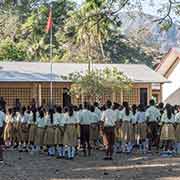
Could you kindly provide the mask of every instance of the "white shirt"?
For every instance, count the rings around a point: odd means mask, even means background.
[[[6,123],[11,123],[9,122],[13,123],[13,120],[12,115],[6,115],[5,120]]]
[[[117,109],[115,109],[114,112],[116,117],[116,121],[120,120],[121,118],[121,114],[119,110]]]
[[[3,127],[5,119],[5,115],[4,112],[0,111],[0,127]]]
[[[99,118],[97,114],[94,112],[90,112],[90,122],[93,123],[98,123],[99,122]]]
[[[83,125],[90,125],[91,123],[91,112],[89,110],[85,109],[83,109],[79,116],[79,123]]]
[[[41,128],[45,128],[46,124],[46,122],[45,118],[42,118],[38,117],[36,122],[37,126],[37,127]]]
[[[148,119],[149,122],[158,122],[160,120],[160,116],[161,116],[160,112],[155,106],[151,106],[146,110],[145,115],[147,120]]]
[[[173,114],[172,113],[171,118],[170,120],[167,116],[167,112],[165,111],[162,116],[161,118],[161,122],[166,123],[174,123],[175,121],[175,115]]]
[[[145,112],[142,112],[138,111],[135,116],[135,121],[138,123],[144,123],[146,121]]]
[[[63,127],[64,125],[64,115],[62,113],[58,113],[56,112],[53,116],[53,123],[54,125]]]
[[[130,110],[129,113],[129,115],[126,115],[125,108],[121,111],[121,115],[122,121],[126,121],[131,122],[133,119],[133,114]]]
[[[100,109],[97,107],[95,107],[95,112],[97,115],[100,121],[102,113]]]
[[[108,109],[104,111],[103,111],[102,115],[101,120],[102,121],[104,122],[104,126],[106,127],[110,126],[111,127],[115,126],[116,119],[116,115],[114,111],[112,109]]]
[[[180,112],[178,112],[175,116],[175,121],[176,123],[180,123]]]
[[[71,116],[70,116],[67,114],[65,114],[64,117],[64,124],[68,124],[66,125],[71,124],[77,124],[78,122],[78,120],[75,114],[74,114]]]

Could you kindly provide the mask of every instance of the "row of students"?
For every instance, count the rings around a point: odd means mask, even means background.
[[[114,148],[118,152],[131,152],[135,144],[139,144],[140,151],[145,152],[151,149],[153,145],[159,146],[159,139],[162,142],[166,151],[172,150],[175,141],[178,148],[179,147],[180,137],[179,133],[180,127],[180,113],[175,114],[174,109],[171,105],[167,104],[164,109],[163,104],[156,108],[154,101],[151,99],[149,108],[145,108],[141,103],[137,108],[135,104],[130,108],[127,102],[124,102],[122,106],[116,103],[112,104],[109,100],[100,110],[96,102],[93,107],[86,103],[84,103],[84,107],[80,106],[79,108],[70,106],[70,107],[64,109],[63,114],[61,107],[56,107],[55,112],[51,108],[48,113],[41,108],[37,111],[29,108],[22,108],[21,113],[9,109],[5,119],[6,124],[4,130],[4,139],[8,146],[12,141],[15,146],[19,146],[20,150],[28,144],[29,144],[32,150],[40,150],[44,145],[48,147],[48,151],[49,155],[54,155],[56,150],[59,157],[64,157],[66,151],[69,159],[74,158],[75,153],[75,149],[78,143],[77,140],[80,139],[84,154],[91,155],[91,146],[96,144],[98,137],[102,134],[104,144],[106,147],[106,154],[105,159],[112,159],[112,155]]]

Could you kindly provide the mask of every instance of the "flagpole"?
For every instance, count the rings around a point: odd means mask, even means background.
[[[52,44],[52,26],[51,24],[50,31],[50,43],[49,41],[50,45],[50,57],[49,55],[50,59],[50,106],[52,109],[53,101],[53,82],[52,84],[53,77],[52,79],[53,65],[52,58],[53,54],[53,50],[52,47],[53,49]],[[52,17],[52,4],[50,4],[50,5],[51,19]]]

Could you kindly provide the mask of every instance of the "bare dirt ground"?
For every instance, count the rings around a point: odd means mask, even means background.
[[[161,158],[158,154],[150,155],[140,155],[136,154],[132,155],[118,154],[114,155],[114,161],[106,161],[102,160],[103,156],[103,152],[97,151],[93,153],[91,157],[83,157],[80,155],[74,160],[69,161],[69,160],[56,159],[55,157],[49,157],[45,154],[37,155],[31,155],[28,153],[21,153],[13,151],[6,151],[4,154],[4,164],[0,164],[0,180],[58,180],[87,179],[91,180],[98,179],[137,180],[180,180],[180,156],[175,157],[171,158]]]

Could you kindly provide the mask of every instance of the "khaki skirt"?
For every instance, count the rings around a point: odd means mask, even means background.
[[[29,130],[29,134],[28,141],[29,145],[30,143],[34,143],[35,142],[36,132],[37,128],[35,124],[31,124]]]
[[[141,140],[145,140],[147,135],[147,127],[146,123],[139,123],[135,125],[135,140],[137,141]]]
[[[4,140],[5,142],[9,140],[12,141],[13,137],[13,124],[10,122],[5,125],[4,134]]]
[[[21,124],[21,131],[20,129],[21,135],[21,141],[26,142],[28,141],[29,131],[28,124]]]
[[[64,139],[64,145],[75,146],[77,145],[77,129],[76,125],[72,124],[67,124],[66,126],[65,124]]]
[[[55,143],[54,144],[55,136],[55,131],[54,127],[49,126],[49,127],[46,128],[44,138],[44,145],[54,145]]]
[[[99,131],[98,124],[92,124],[90,127],[90,141],[94,141],[98,139],[99,135]]]
[[[163,140],[161,141],[166,140],[175,140],[175,129],[173,125],[171,124],[165,124],[162,126],[160,140]]]
[[[180,124],[177,124],[175,131],[176,142],[180,142]]]
[[[117,141],[121,141],[123,136],[122,133],[122,126],[119,126],[115,128],[115,139],[116,143]]]
[[[64,127],[57,127],[55,128],[54,137],[54,141],[55,145],[58,145],[63,144],[64,132]]]
[[[43,146],[44,144],[44,140],[43,142],[44,138],[44,134],[45,130],[44,128],[40,128],[38,127],[36,132],[35,141],[35,145]]]
[[[21,140],[21,124],[19,123],[14,123],[13,126],[13,141],[16,142],[20,142]]]
[[[133,134],[132,127],[133,127],[131,123],[129,122],[123,122],[122,125],[122,141],[126,143],[127,142],[129,142],[133,140]]]

